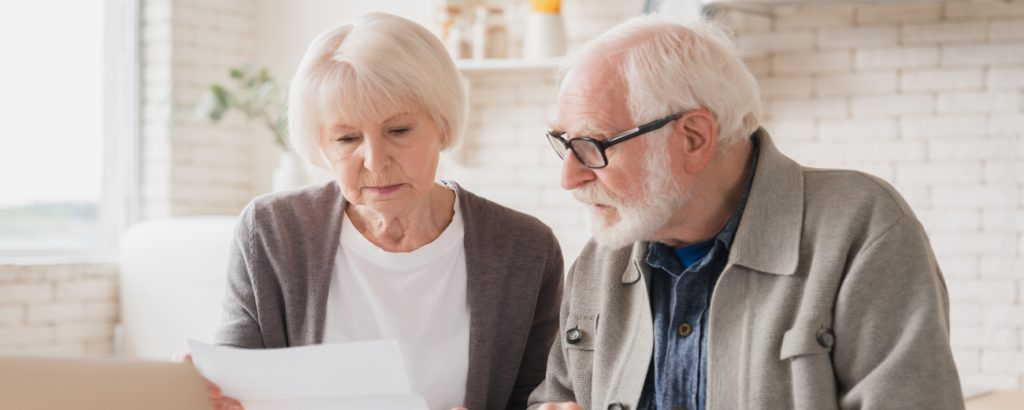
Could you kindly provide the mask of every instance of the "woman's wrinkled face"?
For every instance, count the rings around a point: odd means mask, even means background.
[[[364,118],[329,124],[321,131],[320,146],[341,188],[343,196],[351,204],[368,207],[386,215],[397,215],[419,204],[425,203],[434,184],[442,143],[442,136],[437,125],[430,116],[418,110],[403,110],[399,112],[383,114],[378,118]]]

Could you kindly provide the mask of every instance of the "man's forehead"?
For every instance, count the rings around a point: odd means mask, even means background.
[[[562,85],[562,89],[566,89],[570,88],[585,91],[624,86],[620,65],[607,58],[600,58],[593,56],[585,56],[576,61],[567,71]]]
[[[576,73],[570,72],[559,93],[556,117],[555,128],[575,134],[599,134],[618,130],[628,123],[629,117],[628,108],[626,104],[626,94],[623,83],[617,79],[601,75],[590,75],[596,73]]]

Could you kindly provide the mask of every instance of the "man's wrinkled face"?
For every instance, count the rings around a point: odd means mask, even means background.
[[[667,173],[668,151],[659,150],[652,147],[643,168],[645,176],[642,180],[643,193],[639,197],[623,200],[615,196],[596,180],[572,190],[573,195],[578,201],[590,205],[592,210],[591,217],[592,232],[596,241],[602,245],[615,248],[626,246],[635,242],[645,240],[653,240],[654,234],[664,226],[672,214],[686,203],[690,197],[689,193],[677,187]]]
[[[571,154],[563,160],[562,187],[571,191],[577,200],[589,206],[593,233],[596,241],[602,245],[612,247],[622,247],[641,240],[649,240],[688,199],[688,195],[678,187],[670,172],[670,154],[664,143],[672,129],[668,127],[644,137],[622,143],[607,150],[608,166],[600,169],[587,169]],[[626,105],[626,89],[618,73],[599,65],[581,65],[569,72],[559,93],[558,110],[558,130],[567,132],[566,138],[590,137],[601,141],[636,126]]]

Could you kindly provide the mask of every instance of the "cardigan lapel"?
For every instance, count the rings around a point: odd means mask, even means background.
[[[324,332],[328,297],[334,265],[340,244],[342,220],[346,206],[346,202],[336,182],[331,180],[328,188],[329,198],[327,207],[323,209],[325,213],[322,218],[326,232],[325,240],[318,243],[312,243],[306,244],[314,249],[309,258],[308,281],[309,300],[307,306],[307,320],[314,326],[307,326],[303,337],[307,344],[322,344]]]
[[[464,190],[455,183],[450,183],[458,194],[460,210],[463,216],[465,231],[464,244],[466,257],[467,277],[467,301],[470,313],[470,333],[468,367],[464,407],[472,409],[492,408],[494,404],[488,402],[493,380],[491,376],[491,362],[499,353],[494,350],[500,343],[497,324],[501,321],[500,314],[501,286],[493,286],[497,282],[501,282],[506,275],[506,267],[496,263],[496,258],[486,254],[484,245],[493,241],[494,232],[484,232],[481,227],[492,226],[483,220],[489,217],[480,213],[478,208],[471,206],[476,196]],[[487,246],[486,249],[494,250],[494,246]]]

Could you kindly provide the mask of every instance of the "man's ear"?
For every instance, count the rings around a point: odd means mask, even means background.
[[[679,145],[685,158],[685,169],[687,173],[695,174],[701,172],[709,164],[717,149],[717,124],[716,119],[712,113],[705,109],[695,109],[687,112],[673,123],[673,138],[680,138]]]

